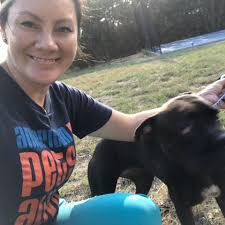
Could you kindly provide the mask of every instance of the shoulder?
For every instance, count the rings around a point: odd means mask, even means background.
[[[7,80],[9,80],[9,76],[5,69],[3,68],[1,64],[0,65],[0,78],[1,82],[3,82]]]
[[[77,88],[71,86],[62,82],[58,81],[56,81],[51,85],[49,89],[50,95],[67,102],[69,101],[70,103],[73,102],[77,102],[75,103],[82,102],[85,100],[90,98],[90,96],[88,95],[83,91]]]
[[[9,94],[10,94],[16,90],[17,86],[17,84],[15,82],[10,76],[7,72],[1,65],[0,63],[0,95],[4,95],[5,96]]]
[[[52,92],[53,92],[57,94],[57,95],[61,95],[63,96],[67,95],[76,94],[76,93],[78,94],[83,91],[76,88],[62,82],[58,81],[55,82],[51,85],[49,89],[51,93]]]
[[[67,91],[73,88],[72,86],[71,88],[71,86],[59,81],[55,81],[52,85],[51,83],[50,90],[61,91]]]

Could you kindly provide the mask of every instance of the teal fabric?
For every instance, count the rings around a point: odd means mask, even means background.
[[[160,211],[159,208],[151,199],[144,195],[131,194],[125,193],[116,193],[112,194],[108,194],[95,197],[85,200],[77,202],[68,203],[64,200],[60,198],[60,205],[56,225],[160,225],[162,224]]]

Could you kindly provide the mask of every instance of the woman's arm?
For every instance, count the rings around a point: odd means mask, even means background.
[[[216,81],[211,84],[207,86],[202,90],[198,93],[197,94],[202,97],[209,102],[209,104],[213,105],[219,98],[221,96],[225,93],[225,79],[221,79],[221,80]],[[218,108],[225,109],[225,100],[223,101],[221,101]]]
[[[134,114],[126,114],[119,112],[115,110],[112,111],[112,114],[108,122],[102,127],[96,131],[90,134],[92,136],[115,140],[128,141],[134,141],[134,138],[135,132],[137,128],[144,120],[157,114],[160,110],[160,108],[155,108],[155,109],[144,111]]]

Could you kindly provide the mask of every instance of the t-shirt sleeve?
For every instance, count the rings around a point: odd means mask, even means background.
[[[60,82],[61,89],[61,93],[63,96],[68,113],[73,133],[80,138],[82,138],[91,133],[97,130],[103,126],[110,118],[112,113],[112,109],[95,99],[90,96],[84,92],[76,88],[67,85]]]

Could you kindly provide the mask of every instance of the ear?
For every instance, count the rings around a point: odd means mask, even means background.
[[[135,133],[135,140],[139,140],[141,136],[145,136],[152,135],[154,124],[155,120],[157,116],[152,116],[154,117],[151,117],[147,119],[143,122],[141,124],[136,130]]]

